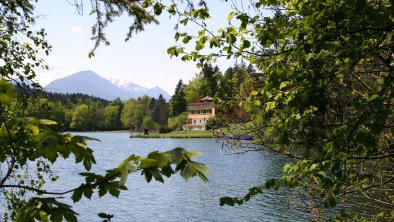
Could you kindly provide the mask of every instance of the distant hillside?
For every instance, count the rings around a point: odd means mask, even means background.
[[[44,98],[48,99],[48,101],[55,102],[60,102],[64,105],[65,105],[69,102],[76,104],[79,102],[82,102],[82,104],[89,104],[90,101],[98,102],[104,105],[107,105],[111,102],[107,100],[102,98],[90,96],[85,94],[79,93],[71,93],[73,94],[65,93],[67,94],[62,93],[50,92],[43,91],[42,94]]]
[[[45,90],[50,92],[65,93],[80,93],[102,98],[108,100],[113,100],[119,96],[122,100],[126,100],[132,98],[136,98],[146,95],[157,98],[161,94],[169,101],[170,95],[163,90],[157,87],[150,89],[140,86],[134,83],[128,82],[120,86],[100,76],[92,71],[88,70],[89,71],[82,71],[60,79],[55,80],[44,87]]]

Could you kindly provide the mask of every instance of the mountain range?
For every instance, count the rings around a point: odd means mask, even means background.
[[[172,97],[162,89],[158,87],[151,88],[147,88],[134,83],[128,81],[114,80],[111,81],[102,77],[93,71],[88,70],[75,73],[66,77],[55,80],[50,83],[43,88],[47,91],[61,93],[81,93],[98,97],[109,100],[113,100],[118,97],[122,100],[126,100],[132,98],[137,98],[142,96],[147,95],[154,98],[158,98],[160,93],[167,101]]]

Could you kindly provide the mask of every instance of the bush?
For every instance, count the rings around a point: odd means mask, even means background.
[[[168,127],[173,130],[181,130],[183,129],[183,125],[187,123],[188,117],[187,113],[183,113],[175,117],[169,118],[168,123]]]
[[[213,119],[208,119],[206,126],[206,130],[209,130],[216,129],[220,128],[224,126],[224,122],[223,119],[217,118],[211,118]]]
[[[172,129],[168,127],[160,127],[159,132],[159,133],[163,134],[161,133],[168,133],[172,131]]]

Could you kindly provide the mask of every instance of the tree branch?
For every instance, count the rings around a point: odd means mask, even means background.
[[[40,194],[59,195],[65,195],[65,194],[73,192],[80,189],[86,188],[90,188],[94,187],[98,185],[114,178],[121,174],[118,173],[113,175],[112,175],[102,179],[95,183],[91,184],[84,184],[78,187],[62,192],[52,192],[27,186],[21,185],[0,185],[0,188],[15,188],[24,189],[28,190],[33,191]]]

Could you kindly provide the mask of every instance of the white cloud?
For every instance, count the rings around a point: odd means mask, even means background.
[[[42,85],[40,86],[45,86],[51,82],[57,79],[62,78],[73,73],[69,70],[68,69],[55,67],[50,67],[49,70],[41,69],[37,70],[37,75],[36,80]]]
[[[78,33],[81,35],[85,34],[84,33],[84,29],[82,25],[76,25],[78,26],[73,26],[71,27],[71,31]]]

